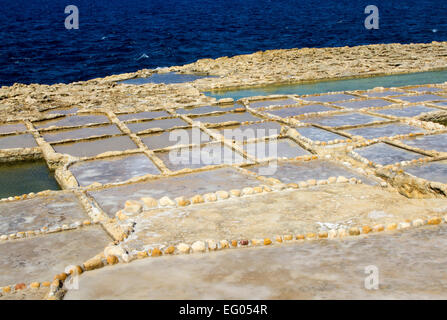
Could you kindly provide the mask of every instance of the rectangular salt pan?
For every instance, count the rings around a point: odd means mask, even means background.
[[[418,159],[424,157],[423,155],[409,151],[383,143],[378,143],[359,149],[355,149],[354,151],[363,157],[375,163],[382,165],[388,165],[397,163],[403,161],[410,161],[414,159]]]
[[[258,165],[248,168],[248,170],[252,171],[264,176],[278,179],[284,183],[296,183],[300,181],[306,181],[311,179],[320,180],[325,180],[331,177],[343,176],[349,179],[353,177],[357,178],[368,184],[376,184],[374,181],[347,168],[336,163],[324,160],[311,160],[313,161],[301,162],[303,161],[295,162],[271,163],[268,165]]]
[[[192,108],[188,108],[182,109],[184,108],[176,109],[175,111],[176,113],[186,115],[188,114],[193,115],[197,115],[210,113],[215,112],[222,112],[231,111],[238,108],[241,108],[242,106],[238,104],[234,104],[236,105],[224,106],[205,106]]]
[[[441,88],[431,87],[417,87],[419,88],[416,88],[406,89],[410,91],[423,92],[438,92],[443,90]]]
[[[443,183],[447,183],[447,161],[441,161],[437,162],[431,162],[418,165],[411,166],[405,167],[405,171],[417,177],[431,181],[439,182]]]
[[[98,182],[102,184],[123,182],[135,177],[142,176],[148,174],[156,175],[160,173],[159,169],[153,164],[147,156],[140,154],[136,155],[133,155],[88,161],[77,163],[70,167],[69,168],[81,186],[87,186],[95,182]]]
[[[346,108],[357,109],[365,108],[378,107],[382,107],[387,106],[392,104],[393,103],[380,99],[371,99],[367,100],[356,101],[340,102],[335,104],[335,105]]]
[[[337,110],[334,108],[332,108],[317,104],[313,104],[315,105],[308,105],[297,107],[291,107],[280,109],[270,110],[266,111],[270,114],[275,115],[281,117],[290,117],[297,116],[309,113],[320,112]]]
[[[98,203],[101,207],[110,217],[114,217],[116,212],[124,207],[125,201],[130,199],[134,200],[138,200],[142,197],[152,197],[156,199],[167,196],[173,199],[180,196],[191,197],[198,194],[202,194],[224,190],[229,190],[244,187],[260,185],[260,181],[251,176],[242,174],[233,168],[221,168],[209,171],[198,172],[156,179],[145,182],[138,183],[89,192],[89,193]]]
[[[118,119],[122,121],[136,120],[143,119],[151,119],[169,116],[170,114],[165,111],[144,111],[146,112],[141,112],[125,114],[117,114]]]
[[[266,136],[275,136],[280,134],[281,130],[281,125],[275,122],[263,122],[261,123],[257,123],[245,125],[237,126],[229,126],[220,128],[212,129],[215,131],[223,135],[227,139],[238,141],[244,141],[254,139],[258,139],[262,138]]]
[[[372,139],[384,137],[394,137],[392,136],[414,133],[424,132],[425,130],[412,126],[404,124],[397,123],[388,124],[377,126],[372,126],[347,130],[345,131],[351,134],[361,136],[367,139]]]
[[[426,107],[422,105],[418,105],[420,106],[415,106],[403,107],[387,109],[379,110],[374,110],[373,112],[382,114],[386,115],[390,115],[400,117],[410,117],[419,116],[419,115],[424,113],[441,111],[435,108]]]
[[[238,112],[234,113],[229,113],[221,115],[216,115],[199,117],[191,118],[195,121],[211,124],[219,123],[223,123],[233,121],[242,122],[255,121],[259,121],[263,119],[259,118],[258,118],[252,115],[251,113],[247,112]]]
[[[383,97],[399,95],[403,94],[405,92],[399,91],[387,90],[389,91],[375,92],[366,92],[361,95],[365,95],[369,97]]]
[[[12,135],[8,136],[0,137],[0,149],[26,148],[30,148],[37,147],[37,144],[32,134],[20,134],[18,135]]]
[[[136,133],[145,131],[151,129],[160,129],[162,130],[169,129],[177,127],[184,127],[189,125],[188,123],[178,118],[171,118],[169,119],[165,119],[148,121],[132,123],[127,123],[126,125],[132,132]]]
[[[108,123],[109,119],[103,115],[74,115],[72,116],[68,116],[54,119],[50,120],[35,122],[33,123],[35,127],[41,129],[51,127],[53,126],[58,127],[70,127],[81,126],[91,124]]]
[[[308,117],[310,118],[300,119],[301,122],[318,124],[331,127],[337,127],[353,125],[358,125],[371,123],[381,121],[386,121],[386,119],[378,117],[356,113],[349,113],[345,114],[341,114],[330,116]]]
[[[27,130],[26,126],[22,123],[12,123],[10,124],[4,124],[0,125],[0,134],[11,133],[27,131]]]
[[[298,102],[296,100],[292,99],[277,99],[275,100],[267,100],[252,102],[249,105],[250,107],[255,108],[263,108],[273,106],[281,106],[298,104]]]
[[[66,192],[59,192],[47,196],[43,196],[17,201],[0,203],[0,234],[9,234],[24,231],[40,229],[43,227],[49,228],[55,226],[61,226],[63,223],[68,225],[77,221],[82,221],[88,218],[82,206],[77,198],[74,194]]]
[[[176,129],[169,131],[160,132],[141,136],[140,137],[144,144],[151,150],[160,149],[176,145],[188,145],[195,144],[199,145],[211,141],[211,137],[202,131],[198,128]]]
[[[74,108],[58,108],[45,111],[45,113],[50,114],[62,114],[64,115],[77,113],[78,109],[77,107],[72,107]]]
[[[273,158],[294,158],[299,156],[308,155],[311,153],[309,152],[290,139],[273,139],[275,140],[261,141],[262,142],[244,144],[243,148],[246,153],[260,160],[263,160]]]
[[[346,140],[347,138],[343,136],[336,134],[326,130],[311,126],[311,127],[294,128],[301,134],[301,135],[313,141],[323,141],[325,142],[335,140],[337,139],[342,140]]]
[[[73,156],[80,157],[90,157],[95,156],[102,153],[110,151],[123,151],[138,148],[129,137],[125,136],[118,136],[120,137],[115,137],[103,139],[97,139],[89,141],[56,145],[52,146],[57,153],[69,154]]]
[[[200,147],[196,147],[175,149],[167,152],[157,152],[155,156],[159,157],[170,170],[175,171],[187,168],[194,169],[212,165],[217,165],[226,164],[230,165],[243,163],[245,160],[242,156],[231,149],[221,144],[211,144]]]
[[[400,96],[394,97],[394,99],[398,99],[403,101],[413,103],[417,102],[434,101],[440,101],[447,100],[447,98],[436,95],[430,94],[422,94],[424,95],[404,96]]]
[[[64,130],[54,131],[42,133],[42,137],[48,142],[55,142],[67,140],[71,140],[88,138],[97,136],[112,135],[116,135],[122,133],[115,124],[111,125],[103,126],[82,128],[71,130]]]
[[[435,150],[441,152],[447,152],[447,133],[443,133],[445,134],[430,135],[411,138],[406,139],[401,141],[409,146],[418,148],[426,150]]]
[[[307,101],[324,102],[332,102],[348,100],[358,98],[356,97],[351,95],[345,94],[323,94],[325,95],[304,97],[300,98]]]

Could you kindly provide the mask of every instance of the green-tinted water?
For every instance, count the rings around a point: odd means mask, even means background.
[[[248,89],[232,90],[204,92],[207,95],[218,99],[225,98],[232,98],[235,100],[246,97],[253,96],[280,94],[299,94],[297,95],[324,93],[337,91],[358,90],[366,90],[378,87],[393,87],[439,83],[447,82],[447,70],[441,70],[443,71],[422,72],[407,74],[383,76],[364,78],[351,79],[328,81],[320,81],[297,84],[283,85],[272,85],[261,87]]]
[[[11,163],[0,163],[0,198],[3,198],[11,196],[26,194],[32,192],[37,192],[48,189],[53,190],[59,190],[60,188],[56,181],[43,160],[37,161],[26,161]]]

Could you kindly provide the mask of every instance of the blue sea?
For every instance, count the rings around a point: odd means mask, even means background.
[[[166,0],[160,1],[144,0],[33,0],[0,0],[0,85],[11,85],[16,82],[53,84],[65,83],[150,68],[186,64],[201,58],[214,58],[255,52],[261,50],[287,48],[347,46],[381,43],[415,43],[447,40],[447,0],[368,1],[340,0],[323,1],[319,0],[297,1],[273,0]],[[366,5],[376,5],[379,10],[379,30],[367,30],[364,26]],[[79,10],[79,29],[66,30],[64,22],[67,15],[63,12],[67,5],[76,5]]]

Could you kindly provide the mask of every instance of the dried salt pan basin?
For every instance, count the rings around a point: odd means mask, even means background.
[[[276,178],[285,183],[296,183],[300,181],[306,181],[311,179],[318,180],[325,180],[331,177],[345,176],[347,179],[354,177],[363,181],[363,183],[370,184],[376,184],[376,182],[348,168],[334,162],[323,160],[313,160],[308,162],[297,161],[287,162],[271,163],[268,165],[258,165],[250,167],[248,169],[261,175],[263,175]]]
[[[246,160],[242,156],[231,149],[221,144],[209,144],[201,147],[181,148],[165,152],[157,152],[155,156],[159,157],[170,170],[175,171],[187,168],[195,169],[211,165],[230,164],[228,165],[242,163]]]
[[[342,140],[348,139],[346,137],[336,134],[326,130],[311,126],[307,127],[295,128],[296,132],[297,131],[303,136],[311,140],[316,141],[329,141],[337,139]]]
[[[263,119],[259,118],[258,118],[252,115],[251,113],[247,112],[239,112],[235,113],[230,113],[215,115],[197,117],[191,118],[195,121],[211,124],[228,122],[233,121],[241,122],[252,121],[259,121]]]
[[[335,105],[346,108],[359,109],[363,108],[378,107],[382,107],[387,106],[392,104],[392,103],[385,100],[379,99],[369,99],[367,100],[356,101],[340,102],[336,103]]]
[[[401,91],[389,90],[385,90],[387,91],[377,92],[372,91],[370,92],[365,92],[361,94],[364,95],[365,95],[369,97],[383,97],[401,95],[405,93]]]
[[[0,243],[0,269],[3,271],[0,274],[0,286],[3,286],[22,282],[27,283],[35,281],[52,281],[55,274],[63,272],[68,265],[78,265],[102,251],[107,244],[112,240],[100,226],[91,226],[80,229],[56,233],[30,238],[8,241]]]
[[[403,101],[412,103],[430,101],[438,101],[447,100],[447,98],[436,95],[430,94],[422,94],[424,95],[406,96],[400,96],[394,97],[394,99],[398,99]]]
[[[53,145],[54,150],[58,153],[64,153],[69,154],[73,156],[80,157],[90,157],[109,151],[123,151],[133,149],[137,149],[137,147],[128,136],[119,136],[119,137],[115,137],[103,139],[97,139],[89,141],[73,143],[65,144]]]
[[[355,149],[355,152],[367,159],[378,164],[383,165],[387,165],[392,164],[403,161],[408,161],[424,157],[424,155],[417,153],[409,151],[396,147],[383,143],[378,143],[359,149]]]
[[[443,183],[447,183],[447,161],[441,161],[437,162],[431,162],[420,165],[416,165],[405,167],[405,171],[417,177],[432,181],[440,182]]]
[[[415,87],[417,88],[406,89],[410,91],[423,92],[438,92],[443,90],[441,88],[433,87]]]
[[[189,128],[185,129],[178,129],[139,136],[143,142],[148,148],[153,150],[160,149],[176,145],[183,145],[200,144],[212,141],[211,140],[211,137],[202,131],[198,128]]]
[[[43,121],[35,122],[32,124],[37,128],[41,129],[50,127],[54,126],[62,128],[65,127],[80,126],[89,124],[104,123],[108,123],[109,119],[103,115],[73,115],[55,119]]]
[[[122,182],[132,178],[149,174],[155,175],[160,174],[160,170],[150,161],[148,157],[142,154],[134,155],[94,160],[77,163],[69,168],[81,186],[88,186],[94,182],[98,182],[102,184]]]
[[[26,194],[33,192],[39,192],[45,190],[59,190],[60,188],[54,177],[43,160],[38,160],[36,161],[23,161],[8,163],[0,163],[0,198]]]
[[[8,235],[14,233],[32,230],[38,230],[44,227],[50,228],[56,226],[69,225],[75,222],[84,220],[88,218],[77,198],[73,193],[62,191],[50,195],[9,202],[0,203],[0,234]]]
[[[223,135],[227,139],[238,141],[242,141],[246,140],[262,138],[268,136],[276,136],[280,134],[281,130],[281,125],[275,122],[267,121],[268,122],[257,123],[245,125],[235,126],[229,126],[218,128],[212,129]]]
[[[244,151],[250,155],[258,159],[279,158],[294,158],[300,156],[312,154],[290,139],[273,139],[266,141],[262,141],[255,143],[248,143],[243,145]]]
[[[420,228],[402,232],[374,235],[359,239],[349,239],[342,241],[310,241],[306,243],[276,247],[253,248],[241,250],[225,250],[211,254],[197,255],[183,255],[136,261],[130,264],[124,264],[111,268],[104,268],[83,274],[80,279],[79,290],[71,290],[65,295],[65,299],[239,299],[329,299],[445,299],[447,292],[445,287],[447,256],[447,227],[441,226]],[[380,271],[379,280],[379,290],[366,290],[364,286],[365,276],[365,268],[373,263]],[[396,268],[396,266],[410,266],[405,268]],[[182,272],[177,272],[180,265]]]
[[[62,114],[64,115],[77,113],[78,109],[77,107],[72,107],[74,108],[58,108],[45,111],[44,112],[44,113],[49,114]]]
[[[441,152],[447,152],[447,133],[442,134],[417,137],[404,139],[402,142],[410,146],[426,150],[435,150]]]
[[[425,130],[412,126],[404,124],[398,123],[392,123],[388,124],[376,126],[371,126],[353,129],[347,130],[345,131],[353,135],[358,135],[363,137],[366,139],[371,139],[383,137],[393,137],[393,136],[406,134],[424,132]]]
[[[27,130],[26,126],[22,123],[12,123],[10,124],[6,124],[0,125],[0,134],[9,133],[22,132]]]
[[[170,119],[166,119],[147,121],[131,123],[127,123],[126,125],[132,132],[136,133],[151,129],[168,129],[176,127],[183,127],[188,126],[188,123],[184,121],[179,118],[168,118]]]
[[[253,102],[252,102],[248,105],[253,108],[262,108],[274,106],[281,106],[298,104],[298,102],[296,100],[292,99],[277,99],[275,100],[265,100]]]
[[[12,135],[8,136],[0,137],[0,149],[26,148],[30,148],[37,147],[37,144],[32,134],[20,134],[18,135]]]
[[[169,116],[170,114],[165,111],[144,111],[146,112],[141,112],[126,114],[118,114],[117,116],[119,120],[124,121],[134,120],[147,119],[152,119],[156,118]]]
[[[390,115],[400,117],[412,117],[417,116],[423,113],[433,112],[440,111],[439,109],[427,107],[420,105],[418,106],[402,107],[398,108],[394,108],[379,110],[374,110],[373,112],[382,114],[386,115]]]
[[[338,127],[352,125],[359,125],[366,124],[379,121],[386,121],[388,120],[383,118],[357,113],[345,113],[347,114],[342,114],[330,116],[325,116],[309,117],[304,119],[300,119],[301,122],[318,124],[331,127]]]
[[[67,140],[81,139],[98,136],[111,135],[121,134],[122,133],[115,124],[111,125],[93,127],[89,127],[71,130],[62,130],[47,132],[42,134],[42,137],[48,142],[55,142]]]
[[[281,117],[290,117],[302,115],[307,113],[320,112],[337,110],[334,108],[332,108],[317,104],[313,104],[315,105],[308,105],[296,107],[291,107],[279,109],[271,110],[266,111],[270,114],[275,115]]]
[[[221,169],[186,174],[157,179],[144,182],[115,187],[96,191],[88,192],[112,218],[118,210],[122,209],[126,200],[138,200],[142,197],[152,197],[158,199],[164,196],[168,196],[172,199],[180,196],[191,197],[198,194],[204,194],[221,190],[229,190],[249,186],[256,186],[260,184],[260,181],[251,176],[243,174],[233,168],[219,168]]]
[[[188,114],[192,115],[209,114],[207,113],[218,112],[222,112],[229,111],[243,107],[239,104],[233,104],[235,105],[223,106],[206,106],[191,108],[184,109],[180,108],[175,110],[176,113],[181,114],[188,115]]]
[[[135,217],[135,233],[124,242],[132,249],[141,250],[143,245],[151,246],[174,245],[182,242],[191,244],[199,239],[203,240],[210,239],[218,240],[223,239],[261,239],[275,235],[295,235],[342,227],[382,224],[409,219],[413,219],[431,215],[435,211],[447,207],[444,199],[428,199],[409,202],[407,198],[397,193],[391,193],[378,187],[363,185],[338,184],[322,186],[317,189],[290,190],[279,193],[266,193],[240,198],[231,198],[225,201],[173,209],[159,209],[143,213]]]
[[[348,100],[357,98],[358,97],[346,94],[325,94],[318,96],[314,96],[302,97],[300,98],[307,101],[320,102],[332,102]]]

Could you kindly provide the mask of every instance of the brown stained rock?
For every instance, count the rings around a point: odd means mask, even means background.
[[[156,248],[154,248],[151,253],[152,258],[153,257],[157,257],[162,255],[162,253],[160,249]]]
[[[323,232],[319,232],[318,235],[319,238],[321,239],[328,238],[328,233],[324,231]]]
[[[372,228],[368,226],[363,226],[362,228],[362,232],[363,234],[367,234],[371,232],[372,230]]]
[[[204,200],[202,196],[200,195],[196,195],[191,198],[191,203],[193,204],[197,204],[204,203]]]
[[[289,188],[298,189],[299,187],[299,185],[295,183],[291,183],[287,184],[288,189]]]
[[[11,287],[9,286],[4,286],[6,287],[2,287],[2,292],[5,293],[10,293],[11,291]]]
[[[88,271],[100,268],[104,266],[104,265],[100,256],[95,256],[87,261],[83,264],[84,270]]]
[[[15,285],[15,289],[16,291],[26,289],[26,284],[24,283],[19,283]]]
[[[316,238],[316,234],[314,233],[307,233],[306,235],[306,239],[315,239]]]
[[[275,242],[282,243],[283,241],[281,236],[276,236],[275,240],[277,241]]]
[[[108,255],[106,259],[108,264],[111,265],[117,264],[119,261],[118,257],[117,257],[113,255]]]
[[[230,245],[228,241],[226,240],[221,240],[220,243],[220,245],[222,249],[229,248]]]
[[[175,198],[175,202],[176,201],[178,206],[183,207],[187,206],[191,204],[190,200],[189,200],[182,196],[183,197],[179,197]]]
[[[288,241],[293,240],[293,235],[292,235],[288,234],[290,235],[285,235],[284,238],[284,240]]]
[[[42,282],[41,286],[42,284],[42,287],[50,287],[51,283],[52,282],[47,281],[43,281],[45,282]]]
[[[438,217],[436,217],[429,219],[427,222],[427,224],[432,225],[437,225],[441,223],[442,221],[442,219]]]
[[[389,223],[391,224],[387,224],[386,229],[386,230],[390,231],[398,229],[397,228],[397,223]]]
[[[70,270],[70,275],[76,274],[74,275],[79,275],[83,273],[83,270],[81,266],[78,265],[76,266]]]
[[[137,258],[140,259],[142,259],[148,257],[148,253],[145,251],[139,251],[137,254]]]
[[[65,273],[62,273],[58,274],[53,278],[58,280],[61,281],[65,281],[67,277],[67,274]]]
[[[249,241],[247,240],[240,240],[240,245],[245,246],[249,244]]]
[[[264,241],[264,245],[268,245],[272,244],[272,242],[269,238],[265,238]]]
[[[349,229],[349,235],[351,236],[355,236],[360,235],[360,229],[356,227],[353,227]]]
[[[238,245],[238,241],[236,240],[232,240],[231,243],[232,248],[233,247],[237,247]]]
[[[384,225],[380,224],[379,225],[375,225],[373,228],[373,231],[376,232],[381,232],[385,230],[385,229]]]
[[[40,285],[42,285],[38,282],[33,282],[30,284],[30,288],[36,289],[40,288]]]
[[[304,240],[305,238],[305,236],[301,234],[297,235],[296,235],[295,239],[296,237],[296,240]]]
[[[174,254],[175,250],[175,247],[174,246],[170,246],[165,250],[165,254]]]

